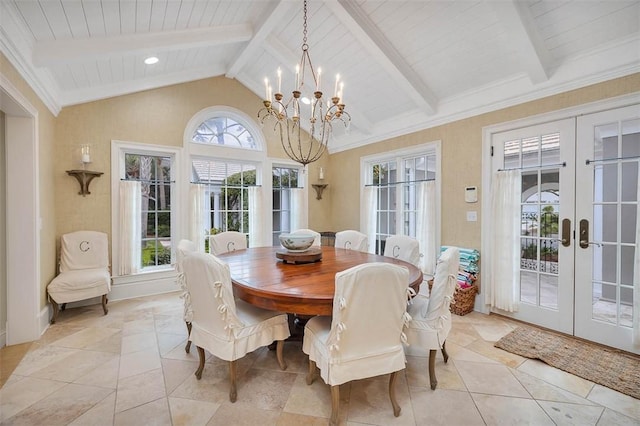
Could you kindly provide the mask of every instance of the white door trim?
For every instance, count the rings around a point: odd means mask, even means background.
[[[0,73],[0,108],[5,112],[6,128],[5,132],[6,158],[6,184],[7,212],[6,217],[7,273],[7,329],[6,344],[10,345],[37,340],[40,336],[40,311],[39,306],[41,297],[40,282],[40,230],[38,134],[38,111],[13,85],[4,75]]]

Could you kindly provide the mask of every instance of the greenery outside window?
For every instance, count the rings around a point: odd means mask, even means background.
[[[138,180],[141,184],[141,208],[142,212],[141,221],[141,270],[152,267],[167,266],[171,264],[171,258],[172,188],[171,174],[172,161],[171,157],[165,156],[147,155],[135,153],[125,153],[125,180]]]
[[[201,159],[193,159],[192,164],[192,182],[205,185],[206,213],[204,220],[205,229],[209,230],[205,240],[205,247],[208,251],[208,236],[214,234],[225,231],[237,231],[248,235],[250,231],[249,226],[249,203],[248,188],[256,185],[256,165],[252,164],[229,161]]]

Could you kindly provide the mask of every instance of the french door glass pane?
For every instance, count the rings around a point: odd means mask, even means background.
[[[538,281],[538,277],[536,273],[521,271],[520,276],[520,301],[526,303],[533,304],[537,304]]]
[[[540,276],[540,305],[552,309],[558,309],[558,275],[549,275],[545,274]]]

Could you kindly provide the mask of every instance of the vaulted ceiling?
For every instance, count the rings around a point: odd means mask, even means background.
[[[353,121],[348,132],[338,130],[329,150],[334,152],[359,146],[474,115],[634,73],[640,72],[640,1],[477,0],[405,0],[387,1],[365,0],[310,0],[308,7],[308,45],[314,67],[322,67],[324,92],[332,91],[336,72],[344,82],[344,99]],[[219,75],[236,79],[260,97],[264,97],[264,77],[276,80],[276,68],[282,67],[283,93],[293,89],[294,69],[301,55],[303,2],[297,0],[0,0],[0,49],[56,115],[61,107]],[[153,54],[161,60],[155,65],[145,65],[143,60]]]

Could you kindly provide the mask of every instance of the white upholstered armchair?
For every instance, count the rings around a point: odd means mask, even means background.
[[[52,324],[56,322],[59,310],[64,310],[67,303],[101,296],[104,314],[108,314],[107,303],[107,295],[111,288],[111,277],[109,267],[108,242],[107,234],[95,231],[77,231],[62,235],[61,240],[60,265],[60,273],[47,285],[47,292],[53,308]]]
[[[435,373],[435,359],[437,350],[441,348],[445,364],[448,360],[448,355],[446,351],[445,342],[451,328],[451,317],[450,306],[457,283],[457,276],[459,265],[459,248],[450,246],[440,257],[437,263],[433,287],[429,298],[421,294],[415,296],[408,308],[408,312],[412,319],[408,325],[406,332],[409,345],[415,345],[425,350],[429,350],[429,372],[431,389],[436,389],[437,381]]]
[[[325,383],[331,386],[332,408],[330,424],[334,425],[338,423],[339,397],[339,385],[351,381],[390,373],[389,390],[391,403],[395,417],[400,415],[400,408],[395,397],[395,383],[398,372],[404,369],[406,360],[403,345],[404,336],[403,327],[408,319],[406,311],[408,280],[408,270],[400,266],[386,263],[367,263],[349,269],[336,274],[332,317],[318,316],[311,318],[305,326],[303,342],[303,352],[309,355],[309,371],[306,384],[310,384],[315,380],[317,366]]]
[[[236,382],[236,361],[258,348],[269,345],[277,340],[276,353],[281,369],[287,369],[283,357],[283,340],[290,336],[287,314],[258,308],[241,300],[234,300],[229,268],[227,264],[210,254],[193,252],[187,254],[182,262],[184,277],[191,298],[193,314],[189,339],[198,348],[199,366],[195,374],[198,380],[202,377],[205,363],[205,349],[218,358],[229,362],[230,380],[230,401],[235,402],[237,397]]]

